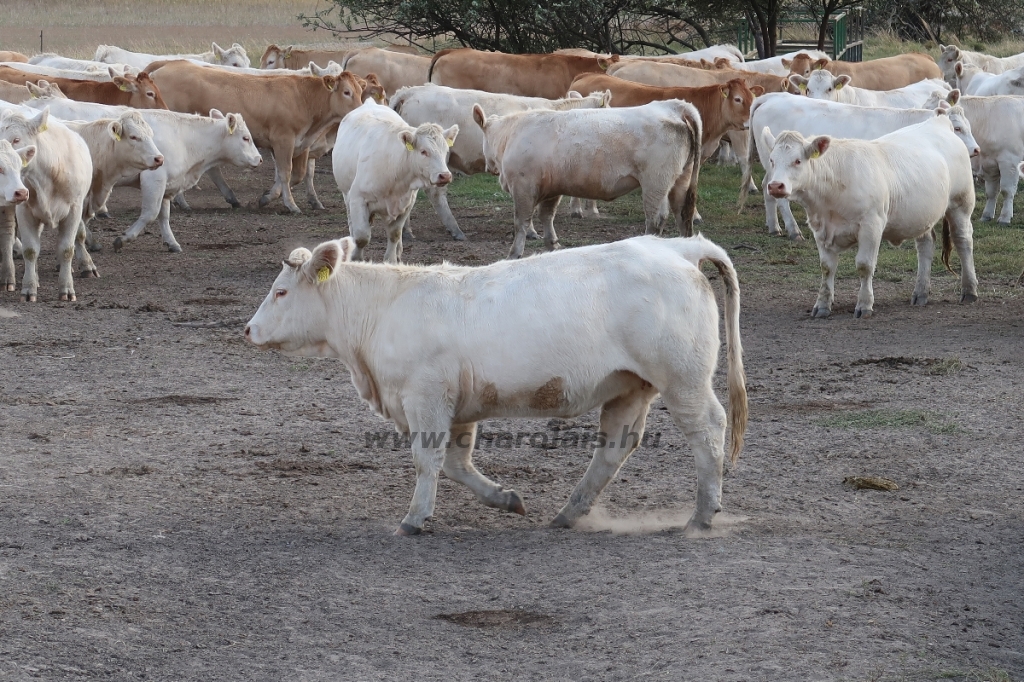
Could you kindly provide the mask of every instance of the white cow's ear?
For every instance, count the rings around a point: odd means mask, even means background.
[[[826,152],[831,143],[831,138],[828,136],[818,136],[810,141],[810,143],[806,146],[805,151],[807,158],[812,159],[816,159]]]
[[[788,85],[798,90],[803,95],[806,91],[806,87],[809,79],[799,74],[790,74],[788,77]]]
[[[112,121],[108,129],[111,135],[115,142],[119,142],[122,140],[123,128],[122,124],[118,121],[114,120],[116,121]]]
[[[474,104],[473,109],[473,119],[482,130],[486,130],[486,115],[482,107],[478,104]]]
[[[213,42],[212,45],[212,51],[214,52],[215,56],[220,57],[224,54],[225,50],[218,45],[217,43]]]
[[[402,131],[399,135],[401,142],[403,143],[407,150],[412,151],[415,149],[415,135],[408,131]]]
[[[456,123],[448,129],[443,131],[443,135],[447,143],[448,147],[452,147],[459,132],[459,127]]]
[[[297,268],[301,266],[311,258],[311,252],[307,249],[303,247],[299,247],[292,251],[286,260],[282,261],[282,264],[293,268]]]
[[[566,96],[567,99],[582,99],[582,94],[574,90],[569,90]]]
[[[305,274],[313,281],[320,284],[328,281],[334,273],[340,262],[344,262],[342,240],[323,242],[314,249],[310,258],[302,267]]]
[[[228,131],[229,135],[233,135],[236,129],[238,121],[238,115],[234,113],[229,113],[226,117],[228,127]]]
[[[308,65],[311,74],[317,76],[322,76],[326,74],[326,70],[321,69],[314,61],[310,61]]]
[[[340,262],[351,262],[356,249],[356,242],[351,236],[337,240],[340,246],[341,254]]]
[[[955,106],[959,101],[961,97],[962,93],[959,89],[954,89],[946,96],[946,101],[950,104]]]
[[[107,72],[110,78],[113,79],[121,75],[115,70],[113,66],[108,66],[107,68]]]
[[[767,126],[766,126],[761,129],[760,135],[763,146],[769,151],[774,149],[776,139]]]
[[[31,127],[34,127],[37,133],[40,133],[46,131],[48,126],[48,121],[50,113],[49,107],[47,106],[37,115],[31,120]]]
[[[1018,168],[1019,174],[1023,179],[1024,177],[1024,162],[1023,162],[1021,163],[1020,163]]]
[[[842,89],[844,86],[849,85],[852,79],[850,75],[842,75],[835,78],[833,84],[834,88],[838,90]]]
[[[611,102],[613,96],[611,90],[605,90],[601,95],[601,104],[600,108],[610,108]]]
[[[782,58],[781,63],[783,67],[784,68],[788,69],[792,66],[793,60],[785,58]]]
[[[15,150],[21,159],[23,167],[27,167],[36,154],[37,148],[35,145],[30,145],[23,148]]]
[[[962,61],[957,61],[954,66],[954,71],[958,77],[962,77],[964,69],[964,65]]]
[[[209,111],[209,116],[214,119],[223,119],[224,115],[219,109],[213,108]]]

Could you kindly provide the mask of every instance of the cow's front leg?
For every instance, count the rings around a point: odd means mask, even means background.
[[[207,171],[206,176],[213,181],[216,186],[227,203],[233,208],[239,208],[241,204],[236,197],[231,187],[227,184],[222,175],[219,167],[213,167]],[[185,206],[186,210],[190,210]]]
[[[22,255],[24,263],[24,272],[22,284],[22,299],[27,302],[33,302],[37,301],[37,295],[39,282],[37,264],[41,246],[41,236],[43,228],[43,223],[34,217],[27,209],[19,205],[16,211],[17,215],[18,230],[23,246]]]
[[[293,148],[290,142],[274,148],[274,154],[275,162],[278,166],[282,201],[291,213],[296,214],[301,214],[301,211],[294,200],[291,189],[291,179],[293,164]]]
[[[424,404],[405,412],[412,417],[409,424],[413,435],[412,442],[413,460],[416,473],[416,485],[409,511],[395,532],[396,535],[414,535],[420,533],[426,520],[432,516],[435,507],[438,476],[443,466],[447,441],[450,436],[451,417],[444,414],[441,399],[437,396],[430,396],[438,399],[431,405]]]
[[[983,170],[982,175],[984,180],[986,197],[986,202],[981,215],[981,221],[986,222],[991,221],[995,215],[995,211],[1000,190],[998,170],[992,169]],[[1016,173],[1014,177],[1016,181]]]
[[[16,290],[16,273],[14,261],[14,255],[16,224],[15,205],[8,205],[0,208],[0,291],[12,292]]]
[[[472,455],[475,444],[477,424],[452,424],[443,464],[443,471],[448,478],[467,486],[484,505],[523,515],[527,515],[522,499],[516,491],[508,489],[482,475],[472,464]]]
[[[615,475],[627,458],[641,444],[650,403],[659,393],[648,383],[645,388],[641,386],[604,404],[602,408],[600,420],[600,433],[604,435],[605,443],[599,443],[584,476],[574,489],[566,503],[551,523],[557,527],[570,527],[582,516],[589,512],[594,501]]]
[[[278,155],[275,151],[272,155],[275,166],[275,181],[271,188],[266,191],[259,199],[257,203],[260,208],[267,206],[270,202],[279,197],[283,194],[282,186],[284,182],[280,163],[278,161]],[[291,157],[289,153],[289,163],[291,163]]]
[[[961,262],[961,282],[962,290],[960,303],[971,303],[977,301],[978,295],[978,283],[973,256],[973,227],[971,221],[971,205],[952,209],[947,214],[952,244],[956,250]]]
[[[916,239],[916,246],[918,261],[918,267],[917,280],[912,299],[912,305],[923,306],[927,304],[930,287],[930,276],[934,252],[934,229],[930,229]]]
[[[386,228],[388,243],[385,255],[385,262],[393,264],[400,263],[402,259],[403,247],[403,231],[408,221],[415,202],[416,192],[413,192],[410,200],[407,206],[397,218],[387,224]]]
[[[788,236],[792,241],[803,241],[804,237],[792,212],[791,204],[788,199],[780,199],[778,203],[779,209],[782,214],[784,223],[786,227]]]
[[[76,295],[73,280],[73,263],[75,255],[75,249],[81,223],[81,205],[74,205],[69,213],[57,224],[58,240],[57,252],[60,264],[59,283],[59,298],[63,301],[76,301]],[[83,247],[84,256],[88,259],[88,266],[95,267]],[[84,248],[84,232],[82,239]]]
[[[455,240],[460,241],[466,240],[466,236],[461,229],[449,206],[447,199],[447,185],[440,187],[433,186],[427,187],[425,191],[435,211],[450,234]]]
[[[87,245],[88,230],[84,221],[79,221],[79,226],[75,238],[75,257],[81,278],[98,278],[99,274],[97,268],[91,258]]]
[[[860,289],[854,314],[856,318],[870,318],[873,314],[873,305],[874,299],[872,282],[880,245],[880,238],[884,225],[872,230],[861,230],[861,237],[858,242],[858,248],[855,261],[857,272],[860,278]],[[877,233],[877,238],[872,236]]]
[[[158,218],[162,241],[169,251],[173,253],[180,253],[182,248],[176,239],[170,227],[169,220],[171,209],[171,203],[169,199],[165,198],[161,201],[161,206]]]
[[[539,204],[538,219],[543,226],[544,230],[544,240],[545,248],[550,251],[561,248],[553,223],[557,208],[562,198],[560,195],[543,201]]]
[[[533,196],[527,196],[520,193],[513,196],[515,233],[513,243],[509,253],[508,259],[517,259],[523,256],[528,229],[532,229],[532,217],[537,204]]]
[[[782,232],[779,225],[778,214],[778,207],[779,201],[770,195],[768,191],[768,182],[763,182],[763,192],[766,216],[766,223],[768,230],[769,236],[781,236]]]
[[[1017,191],[1019,176],[1016,159],[1008,163],[1001,162],[999,166],[1000,178],[1000,193],[1003,197],[1003,204],[998,219],[998,223],[1004,225],[1009,225],[1012,220],[1013,214],[1013,203]]]
[[[322,203],[317,194],[314,183],[316,163],[316,158],[309,157],[306,163],[306,169],[305,186],[307,197],[307,202],[314,210],[325,210],[325,206]]]
[[[140,174],[141,208],[140,216],[124,234],[115,238],[113,245],[116,253],[127,243],[134,240],[145,230],[146,226],[158,217],[166,189],[166,172],[162,168],[155,171],[145,171]]]
[[[828,246],[824,244],[827,238],[826,234],[822,232],[820,237],[815,233],[819,253],[822,278],[817,299],[811,313],[813,317],[824,318],[831,314],[831,308],[834,298],[835,277],[838,266],[839,250],[832,246]]]

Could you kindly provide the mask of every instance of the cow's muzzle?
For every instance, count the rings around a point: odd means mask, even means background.
[[[15,190],[11,198],[11,203],[15,204],[19,204],[24,202],[28,200],[29,196],[29,192],[27,188],[20,188],[22,189]]]
[[[440,173],[437,177],[436,181],[434,182],[435,186],[442,187],[448,185],[452,180],[452,175],[449,171],[445,173]]]
[[[156,155],[153,159],[150,165],[150,170],[154,170],[162,166],[164,162],[164,155]]]
[[[767,185],[768,193],[774,198],[780,199],[782,198],[786,198],[791,194],[783,182],[772,182]]]

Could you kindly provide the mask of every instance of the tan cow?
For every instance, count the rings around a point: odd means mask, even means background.
[[[0,50],[0,62],[16,62],[27,63],[30,59],[25,55],[18,52]]]
[[[167,93],[166,98],[170,110],[186,113],[207,112],[213,109],[240,113],[244,118],[257,146],[272,150],[275,162],[275,184],[258,199],[261,208],[280,196],[291,213],[301,213],[291,194],[293,158],[309,150],[321,136],[341,121],[344,116],[361,104],[363,88],[358,77],[348,72],[335,76],[259,76],[240,74],[198,66],[184,61],[174,61],[154,64],[153,79]]]
[[[137,77],[129,76],[117,76],[110,82],[102,82],[59,78],[47,79],[58,87],[69,99],[118,106],[128,106],[141,109],[155,108],[166,109],[166,105],[157,86],[146,72],[140,72]],[[25,72],[6,66],[0,66],[0,80],[21,85],[39,80],[39,74]]]
[[[403,87],[422,85],[428,82],[428,73],[431,61],[428,57],[406,54],[372,47],[351,52],[341,64],[343,69],[363,78],[371,74],[375,74],[386,91],[392,93]]]
[[[764,92],[760,85],[749,88],[741,79],[734,79],[724,84],[689,88],[683,87],[665,88],[640,84],[601,74],[586,74],[573,81],[571,89],[584,95],[607,91],[612,93],[611,103],[612,107],[633,107],[659,100],[679,99],[692,103],[700,114],[703,125],[702,136],[702,159],[709,157],[718,147],[721,137],[730,130],[743,131],[749,119],[749,112],[755,96]]]
[[[927,79],[944,77],[933,57],[920,53],[910,53],[862,62],[831,61],[827,59],[813,59],[808,55],[802,53],[795,57],[790,68],[791,73],[808,77],[811,71],[823,68],[835,75],[850,75],[859,88],[874,90],[890,90],[900,88]]]
[[[0,100],[11,103],[20,103],[30,99],[41,97],[57,97],[61,98],[65,97],[58,87],[44,80],[40,80],[37,84],[30,81],[23,85],[18,85],[4,81],[0,81]]]
[[[259,69],[291,69],[296,70],[307,66],[311,62],[315,62],[318,66],[325,67],[329,61],[334,61],[340,64],[355,50],[351,49],[335,50],[319,50],[298,48],[294,46],[288,46],[282,47],[275,44],[270,44],[262,55]]]
[[[573,80],[583,73],[602,73],[605,69],[598,63],[616,63],[619,59],[619,55],[597,58],[564,54],[510,54],[480,51],[469,48],[438,51],[431,62],[427,81],[451,87],[550,99],[558,99],[565,96]]]

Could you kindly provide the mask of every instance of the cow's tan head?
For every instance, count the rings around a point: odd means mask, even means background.
[[[748,87],[742,79],[735,78],[719,87],[722,97],[722,115],[730,130],[740,130],[745,128],[749,120],[751,106],[755,97],[764,93],[763,87],[759,86]]]
[[[67,99],[66,95],[62,92],[57,84],[51,83],[44,79],[40,79],[36,84],[29,81],[25,83],[30,95],[33,99],[40,98]]]
[[[359,78],[359,82],[363,90],[360,101],[364,102],[368,99],[372,99],[379,104],[387,104],[387,95],[384,88],[376,74],[370,73],[363,79]]]
[[[363,87],[359,82],[363,80],[351,72],[345,71],[336,76],[326,75],[319,78],[323,86],[329,93],[329,98],[331,109],[334,113],[344,116],[362,104]]]
[[[291,48],[283,48],[275,44],[271,44],[265,50],[261,58],[260,69],[277,69],[286,68],[285,59],[286,52],[290,52]]]
[[[331,291],[338,286],[338,271],[350,261],[356,250],[355,242],[350,236],[342,239],[322,243],[311,252],[305,248],[295,249],[282,264],[282,269],[267,296],[244,329],[245,339],[262,350],[275,349],[287,355],[322,357],[336,357],[337,353],[331,346],[328,339],[329,330],[339,312],[331,307]]]
[[[802,52],[796,55],[792,60],[782,60],[785,67],[787,62],[791,74],[797,74],[807,78],[813,70],[822,68],[828,63],[827,59],[814,60],[809,54]]]

